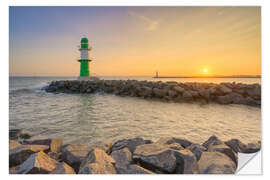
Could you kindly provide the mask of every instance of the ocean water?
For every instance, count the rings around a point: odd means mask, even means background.
[[[161,137],[166,137],[170,136],[186,138],[197,143],[201,143],[208,139],[211,135],[215,135],[224,141],[235,137],[246,143],[255,142],[261,139],[261,109],[257,107],[252,107],[244,105],[226,105],[212,104],[202,105],[190,103],[172,103],[141,99],[134,97],[121,97],[109,94],[61,94],[46,93],[40,89],[53,80],[76,79],[76,77],[9,77],[9,129],[19,128],[34,135],[33,139],[56,137],[62,138],[65,143],[77,143],[94,144],[102,142],[108,142],[126,138],[130,138],[138,136],[155,141]],[[139,80],[193,82],[212,82],[217,83],[224,82],[261,83],[260,78],[235,78],[231,79],[227,78],[195,79],[188,78],[184,79],[177,78],[171,79],[157,79],[149,77],[100,77],[106,79],[135,79]]]

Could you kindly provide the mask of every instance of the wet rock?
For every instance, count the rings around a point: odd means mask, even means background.
[[[119,150],[124,148],[128,148],[130,152],[133,152],[137,146],[144,144],[145,144],[145,140],[139,137],[135,137],[137,138],[126,139],[120,140],[115,142],[112,146],[112,151]]]
[[[175,156],[177,159],[177,164],[176,173],[179,174],[195,174],[199,173],[199,171],[196,157],[191,151],[187,149],[182,149],[184,150],[175,151]]]
[[[105,153],[106,152],[98,148],[93,148],[95,149],[91,149],[89,153],[88,153],[86,157],[81,164],[79,172],[79,174],[116,174],[116,171],[114,167],[115,161],[114,159]]]
[[[222,153],[218,152],[203,152],[199,161],[198,162],[199,170],[200,174],[234,174],[236,170],[236,166],[235,164],[229,157]]]
[[[42,151],[39,152],[34,154],[33,154],[21,165],[17,173],[20,174],[47,174],[51,172],[56,168],[59,163],[53,159],[51,158]]]
[[[174,154],[174,151],[165,145],[160,144],[156,143],[152,143],[154,144],[146,144],[138,146],[135,150],[133,154],[133,159],[137,162],[143,167],[150,170],[155,171],[153,172],[159,171],[167,173],[171,173],[175,171],[176,166],[176,162],[177,160]]]
[[[156,143],[165,144],[171,144],[176,143],[184,147],[185,148],[191,145],[193,143],[191,142],[190,141],[183,138],[167,137],[162,137],[164,138],[160,138]]]
[[[36,140],[28,141],[24,141],[25,144],[38,145],[46,145],[50,147],[50,151],[53,152],[57,152],[55,153],[59,152],[62,145],[62,139],[57,138],[53,138],[51,139],[44,139]]]
[[[72,167],[75,171],[76,172],[78,172],[81,163],[88,153],[90,151],[91,147],[88,146],[83,144],[70,144],[61,149],[62,155],[62,160]]]
[[[20,165],[22,163],[27,159],[33,154],[40,151],[48,151],[49,149],[49,147],[45,145],[22,145],[16,142],[12,141],[10,141],[9,152],[9,167]]]
[[[212,136],[206,141],[201,145],[208,149],[209,146],[212,145],[218,145],[223,144],[223,142],[217,138],[217,137],[213,135],[214,136]]]
[[[51,174],[76,174],[72,167],[71,167],[67,164],[63,162],[61,163],[59,163],[54,170],[49,173]]]
[[[236,153],[228,146],[225,144],[215,145],[211,144],[208,149],[209,152],[219,152],[224,154],[228,156],[236,165],[237,167],[238,161],[238,157]]]
[[[199,158],[200,159],[202,152],[206,151],[207,149],[207,148],[201,145],[197,144],[192,144],[186,148],[186,149],[190,150],[196,157],[198,162]]]

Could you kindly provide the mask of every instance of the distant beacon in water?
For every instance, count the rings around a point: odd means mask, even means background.
[[[89,64],[91,60],[92,59],[89,59],[88,51],[92,50],[91,49],[91,47],[89,47],[88,43],[88,39],[85,37],[84,36],[81,40],[81,44],[79,49],[80,53],[80,59],[78,60],[80,63],[80,75],[78,79],[81,80],[90,80]]]

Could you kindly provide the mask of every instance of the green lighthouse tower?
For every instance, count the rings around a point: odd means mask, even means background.
[[[90,77],[89,64],[91,60],[92,59],[89,59],[88,51],[92,50],[91,49],[91,47],[89,47],[88,43],[88,39],[86,37],[82,37],[84,38],[81,38],[80,47],[79,49],[80,53],[80,59],[78,60],[80,63],[80,75],[78,79],[81,80],[90,80]]]

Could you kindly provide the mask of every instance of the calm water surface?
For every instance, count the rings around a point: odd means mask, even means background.
[[[9,129],[20,128],[35,135],[34,139],[50,137],[62,137],[65,143],[84,143],[89,144],[101,142],[107,142],[125,138],[140,136],[149,139],[156,140],[160,137],[174,136],[187,138],[195,142],[201,143],[207,139],[210,135],[217,135],[220,139],[225,140],[232,138],[237,138],[247,143],[260,140],[261,136],[261,109],[257,107],[252,107],[244,105],[224,105],[212,104],[204,105],[181,103],[169,103],[150,100],[146,100],[133,97],[122,97],[105,94],[54,94],[41,91],[41,88],[53,80],[72,79],[76,77],[9,77]],[[216,83],[225,82],[260,83],[262,80],[255,78],[239,78],[227,79],[223,78],[209,79],[156,79],[149,77],[102,77],[105,79],[135,79],[140,80],[192,82],[212,82]]]

